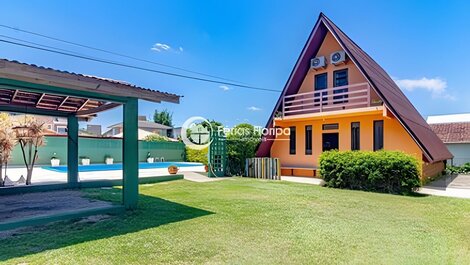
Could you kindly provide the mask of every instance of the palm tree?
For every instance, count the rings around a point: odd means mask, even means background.
[[[16,138],[20,145],[25,165],[27,170],[26,185],[30,185],[32,177],[33,169],[38,157],[38,148],[44,144],[43,122],[42,124],[38,122],[34,119],[30,119],[22,125],[12,128],[15,130]]]
[[[3,124],[1,124],[0,127],[0,186],[4,186],[4,181],[2,171],[3,165],[5,165],[5,176],[8,174],[6,174],[8,163],[8,162],[11,158],[12,152],[16,144],[16,139],[14,138],[13,131],[9,128],[2,128]]]

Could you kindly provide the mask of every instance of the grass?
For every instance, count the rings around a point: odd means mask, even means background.
[[[23,231],[15,235],[0,239],[0,263],[13,264],[183,264],[191,263],[232,264],[320,264],[324,263],[375,264],[470,264],[470,200],[421,196],[411,197],[324,188],[303,184],[235,178],[211,183],[195,183],[182,180],[141,186],[140,208],[133,213],[113,217],[97,222],[62,222]],[[109,200],[119,200],[120,191],[92,189],[88,191],[91,196]]]

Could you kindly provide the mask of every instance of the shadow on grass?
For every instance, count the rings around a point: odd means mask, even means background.
[[[143,195],[139,195],[139,206],[137,210],[114,216],[98,221],[90,219],[75,220],[52,223],[47,225],[27,228],[8,232],[0,235],[0,261],[5,261],[13,258],[17,258],[49,250],[57,249],[89,241],[97,240],[122,235],[160,226],[167,224],[209,215],[214,213],[184,205],[159,198]],[[119,202],[121,199],[121,189],[115,189],[103,190],[95,189],[86,191],[91,198]]]

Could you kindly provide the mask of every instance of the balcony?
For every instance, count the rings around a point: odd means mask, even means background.
[[[359,83],[350,85],[330,88],[309,92],[285,96],[282,102],[282,110],[280,114],[282,118],[291,116],[327,112],[369,107],[371,106],[371,94],[370,85],[367,83]]]

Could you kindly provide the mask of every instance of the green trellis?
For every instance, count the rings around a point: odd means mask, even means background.
[[[221,177],[225,176],[227,160],[227,153],[226,136],[222,135],[217,132],[212,132],[210,136],[210,143],[208,152],[208,156],[209,168],[208,177]]]

